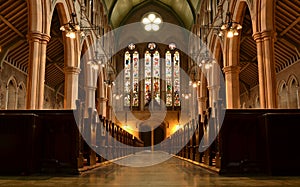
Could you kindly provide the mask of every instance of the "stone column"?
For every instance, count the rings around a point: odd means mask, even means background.
[[[107,107],[106,109],[107,119],[112,120],[112,114],[111,116],[112,112],[112,85],[108,85],[107,88]]]
[[[226,101],[227,107],[228,109],[239,108],[240,106],[240,94],[239,83],[239,79],[240,67],[238,66],[226,66],[228,67],[224,67],[223,70],[225,74],[225,78],[226,96]]]
[[[26,104],[26,108],[29,109],[40,109],[43,107],[44,93],[44,80],[45,74],[46,52],[46,46],[49,40],[50,40],[50,36],[47,35],[39,32],[30,32],[27,36],[27,38],[29,42],[29,55],[27,85]]]
[[[261,34],[259,33],[255,33],[253,36],[254,40],[256,41],[257,49],[257,55],[258,67],[259,85],[259,89],[260,107],[262,108],[266,108],[266,100],[265,79],[265,70],[263,60],[263,56],[262,41]]]
[[[265,31],[261,33],[263,41],[263,51],[264,57],[263,57],[265,68],[265,72],[266,88],[265,86],[267,99],[266,105],[266,108],[277,108],[277,104],[276,87],[276,80],[275,63],[274,48],[274,44],[275,32],[271,31]]]
[[[45,80],[46,60],[46,55],[47,45],[50,40],[50,36],[49,36],[45,34],[40,35],[42,36],[40,42],[40,64],[39,68],[38,87],[38,102],[37,109],[43,109],[44,95],[44,90],[45,84],[44,86]]]
[[[78,97],[78,79],[80,71],[80,69],[76,67],[65,67],[64,72],[65,70],[65,82],[64,101],[64,108],[67,109],[74,109],[76,108],[76,104],[75,102]]]

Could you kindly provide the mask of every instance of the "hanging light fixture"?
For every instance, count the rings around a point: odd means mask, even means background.
[[[227,0],[228,4],[227,9],[225,20],[224,22],[223,19],[223,8],[221,8],[221,18],[222,22],[220,26],[203,25],[202,27],[205,28],[209,29],[213,29],[217,30],[218,34],[218,36],[222,37],[225,36],[228,38],[232,38],[235,36],[239,36],[239,30],[243,29],[242,28],[242,25],[238,22],[234,21],[232,17],[232,14],[229,9],[229,0]]]
[[[106,63],[104,68],[105,72],[105,78],[104,83],[108,85],[110,88],[110,86],[114,86],[115,85],[114,80],[116,73],[116,72],[110,61],[107,63]]]
[[[242,25],[237,22],[233,21],[232,18],[231,12],[228,10],[226,14],[227,18],[227,22],[223,23],[220,28],[221,31],[219,32],[224,32],[228,34],[226,34],[227,38],[233,38],[234,36],[238,36],[239,34],[239,30],[243,29],[242,28]],[[221,33],[220,33],[219,35],[225,35]]]
[[[80,27],[76,21],[76,13],[71,13],[71,20],[67,23],[63,24],[60,28],[61,31],[66,32],[66,37],[74,39],[75,37],[76,39],[76,32],[79,31],[80,31]]]
[[[80,9],[80,23],[79,25],[76,19],[77,16],[75,12],[72,12],[71,15],[71,20],[67,23],[63,24],[60,28],[61,31],[66,32],[66,37],[74,39],[75,37],[76,39],[76,33],[79,32],[80,32],[80,36],[84,37],[86,31],[93,31],[91,30],[97,31],[96,34],[98,37],[100,34],[100,27],[95,25],[89,26],[85,26],[82,24],[83,20],[83,19],[88,22],[89,22],[86,17],[84,13],[83,14],[84,5],[82,5]],[[73,5],[75,8],[75,0],[73,1]]]

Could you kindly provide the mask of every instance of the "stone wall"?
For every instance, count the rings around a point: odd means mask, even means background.
[[[25,109],[26,103],[26,89],[27,77],[27,73],[20,70],[5,62],[4,62],[1,70],[0,77],[0,109]],[[54,89],[53,89],[45,85],[44,102],[44,109],[63,109],[64,98],[62,94],[56,94]]]
[[[299,90],[300,70],[299,72],[300,66],[299,61],[284,70],[280,72],[276,75],[276,82],[277,84],[275,92],[276,92],[278,99],[279,108],[299,108],[300,104],[299,100],[300,100],[298,92],[299,92]],[[241,104],[241,108],[260,108],[259,105],[259,89],[258,84],[257,86],[252,88],[249,93],[242,93],[240,97]],[[286,93],[282,93],[282,85],[285,85],[286,89]],[[296,87],[292,88],[292,83],[294,79],[294,84],[299,87]]]

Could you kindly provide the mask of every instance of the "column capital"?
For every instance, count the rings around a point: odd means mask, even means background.
[[[42,33],[38,31],[33,31],[29,32],[26,36],[28,41],[44,41],[49,42],[51,37],[52,36],[47,35],[49,34]]]
[[[262,31],[261,34],[261,36],[263,39],[268,38],[276,38],[277,33],[274,31]]]
[[[99,102],[104,102],[108,101],[108,99],[103,97],[101,97],[99,98],[98,99]]]
[[[93,86],[86,86],[84,87],[88,90],[96,91],[97,87]]]
[[[240,66],[227,66],[223,68],[223,70],[225,74],[230,73],[239,73],[240,71]]]
[[[262,41],[262,36],[260,32],[257,32],[252,35],[253,39],[257,42]]]
[[[76,67],[71,67],[69,66],[64,68],[65,73],[78,74],[80,73],[81,69]]]

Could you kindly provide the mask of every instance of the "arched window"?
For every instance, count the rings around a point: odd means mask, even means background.
[[[180,98],[179,100],[180,92],[180,56],[178,51],[175,51],[173,61],[172,59],[172,55],[170,51],[167,51],[166,54],[166,79],[166,106],[170,107],[171,106],[180,106]]]
[[[125,60],[124,67],[124,86],[125,84],[124,89],[124,106],[130,106],[130,102],[131,98],[130,94],[131,82],[131,57],[129,52],[127,51],[125,54],[125,58],[124,62]]]
[[[140,63],[140,57],[138,51],[132,52],[131,46],[127,47],[131,50],[125,51],[124,56],[124,107],[131,107],[148,106],[151,100],[155,100],[154,104],[161,105],[161,99],[163,99],[167,107],[180,107],[180,101],[179,97],[180,93],[180,53],[173,48],[171,50],[173,51],[168,51],[164,54],[161,54],[156,48],[156,43],[149,43],[146,50],[143,52],[144,56],[144,60]],[[161,56],[165,56],[165,61],[161,60]],[[165,84],[163,80],[161,80],[165,78]],[[161,77],[163,73],[165,76]],[[140,93],[139,89],[142,89]]]
[[[25,86],[22,84],[19,85],[18,94],[18,102],[17,109],[25,109],[25,103],[26,97],[25,99],[26,95]]]
[[[7,109],[16,109],[17,99],[16,95],[17,93],[17,87],[16,82],[15,82],[12,80],[10,80],[7,86]]]
[[[135,106],[139,106],[139,84],[138,86],[139,82],[139,55],[137,51],[136,50],[133,54],[133,65],[132,69],[133,73],[133,104],[131,105]]]
[[[287,84],[283,83],[280,88],[279,91],[280,89],[279,94],[279,107],[282,108],[288,108],[288,104],[287,91],[286,85]]]
[[[294,78],[291,82],[289,90],[289,108],[298,108],[298,86],[296,81],[295,80]]]

